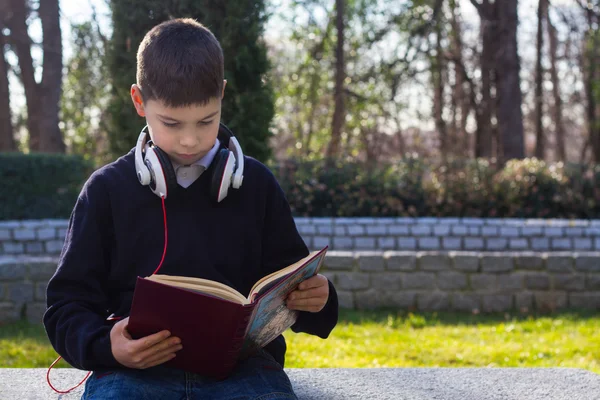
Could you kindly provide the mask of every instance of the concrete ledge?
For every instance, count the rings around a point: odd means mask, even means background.
[[[600,396],[600,375],[581,369],[565,368],[382,368],[378,369],[286,369],[300,400],[388,399],[393,400],[540,400],[598,400]],[[72,399],[81,398],[82,387],[71,393],[61,396],[53,392],[46,383],[46,369],[39,368],[27,369],[0,368],[0,399],[5,400]],[[51,372],[52,383],[60,390],[74,386],[85,376],[85,372],[73,369],[58,369]]]

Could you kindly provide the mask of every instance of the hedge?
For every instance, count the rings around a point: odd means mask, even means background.
[[[0,181],[3,187],[0,191],[0,220],[15,219],[20,220],[27,219],[68,218],[71,212],[82,185],[92,171],[91,165],[81,157],[72,155],[35,153],[31,154],[13,153],[0,153]]]
[[[292,160],[271,167],[288,197],[293,213],[298,216],[328,216],[347,217],[370,216],[388,217],[405,216],[534,218],[600,218],[600,166],[556,163],[548,164],[534,158],[510,161],[501,168],[483,159],[449,162],[444,165],[434,165],[416,156],[410,156],[397,163],[372,167],[356,163],[328,163],[324,160],[309,162],[299,162]]]
[[[391,217],[404,216],[538,218],[600,218],[600,166],[556,163],[546,163],[537,159],[511,160],[501,168],[483,159],[449,162],[443,165],[435,164],[415,156],[409,156],[394,164],[370,166],[361,163],[288,160],[282,163],[269,165],[282,186],[295,216],[334,217]],[[0,194],[0,220],[21,219],[68,218],[82,185],[92,171],[91,165],[80,157],[68,155],[0,153],[0,180],[5,184]]]

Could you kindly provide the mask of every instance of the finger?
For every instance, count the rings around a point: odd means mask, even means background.
[[[326,298],[324,297],[312,297],[312,298],[292,300],[287,302],[288,308],[293,307],[305,307],[322,306],[326,303]]]
[[[157,365],[166,361],[166,359],[172,358],[176,353],[182,349],[182,344],[177,344],[175,345],[171,345],[166,348],[156,350],[152,353],[147,354],[144,358],[145,369],[151,366]]]
[[[176,357],[176,356],[175,352],[171,352],[167,353],[162,353],[155,356],[145,361],[139,368],[140,369],[144,369],[153,367],[164,363]]]
[[[288,308],[291,310],[302,311],[311,312],[315,313],[321,311],[324,307],[324,305],[314,306],[289,306],[288,304]]]
[[[321,275],[316,275],[302,282],[298,285],[298,289],[301,290],[305,290],[313,288],[322,287],[320,286],[328,285],[327,279],[325,276]]]
[[[132,345],[135,352],[141,352],[151,348],[159,343],[164,342],[170,335],[170,331],[164,330],[157,333],[143,337],[139,339],[132,341]]]
[[[126,318],[116,322],[113,327],[116,331],[121,331],[126,329],[128,322],[129,317]]]
[[[176,352],[182,348],[180,339],[175,337],[176,338],[170,338],[159,343],[155,345],[148,349],[141,351],[138,355],[142,362],[146,362],[146,360],[162,355],[169,353]]]
[[[288,300],[304,299],[314,297],[328,297],[329,292],[327,287],[320,287],[304,290],[298,290],[294,291],[288,295]]]

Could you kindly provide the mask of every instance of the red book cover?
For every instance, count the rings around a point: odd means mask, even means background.
[[[165,365],[204,375],[220,378],[224,377],[234,368],[244,337],[244,332],[254,305],[250,304],[246,306],[212,296],[183,289],[138,277],[127,330],[135,338],[146,336],[166,329],[181,339],[183,347],[172,360],[168,361]]]
[[[299,312],[288,309],[285,303],[288,294],[292,291],[304,280],[318,273],[323,262],[327,247],[312,254],[293,271],[275,280],[256,295],[253,302],[245,305],[211,295],[138,277],[135,290],[127,329],[134,338],[140,338],[166,329],[181,340],[183,348],[176,353],[176,357],[164,364],[195,373],[220,379],[226,377],[234,368],[239,358],[249,356],[258,348],[266,345],[296,322]]]

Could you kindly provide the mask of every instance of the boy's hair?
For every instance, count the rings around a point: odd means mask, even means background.
[[[214,98],[220,99],[222,95],[224,75],[224,60],[221,46],[211,31],[193,19],[187,18],[166,21],[152,28],[145,36],[138,49],[137,56],[137,83],[141,90],[143,101],[154,100],[159,100],[169,107],[177,107],[198,104],[204,105]]]

